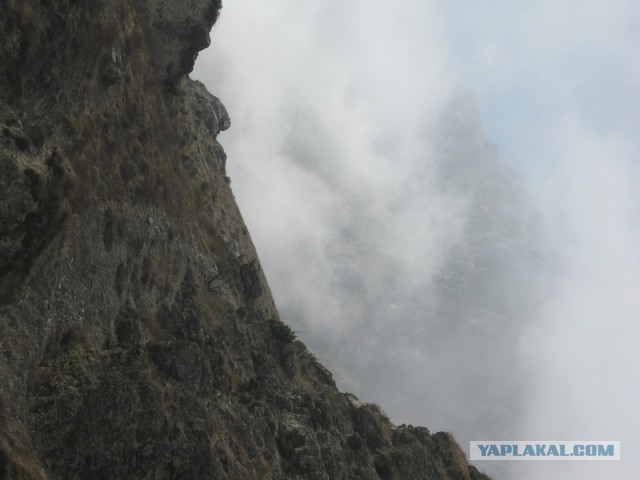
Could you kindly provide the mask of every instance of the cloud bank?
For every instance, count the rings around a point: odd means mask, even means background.
[[[498,478],[628,478],[636,471],[633,408],[640,396],[634,382],[640,361],[634,350],[638,304],[638,196],[634,191],[638,144],[631,132],[635,115],[627,107],[639,99],[628,86],[637,84],[637,65],[625,40],[631,35],[632,3],[620,0],[606,5],[589,1],[576,10],[569,1],[524,4],[406,1],[392,7],[377,1],[326,2],[316,5],[284,0],[269,3],[251,0],[226,4],[212,37],[212,47],[201,55],[194,73],[227,105],[234,126],[221,139],[229,157],[228,172],[283,317],[334,372],[341,387],[382,405],[396,423],[417,423],[452,431],[465,448],[471,439],[513,439],[622,440],[623,460],[615,465],[565,464],[480,466]]]

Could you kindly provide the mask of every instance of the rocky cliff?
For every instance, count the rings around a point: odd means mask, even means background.
[[[225,171],[225,153],[215,137],[231,123],[223,105],[200,84],[188,78],[198,51],[206,47],[221,4],[216,0],[0,0],[0,354],[0,479],[487,479],[470,466],[450,435],[412,426],[394,427],[379,408],[337,391],[331,375],[280,320],[249,235],[235,203]]]

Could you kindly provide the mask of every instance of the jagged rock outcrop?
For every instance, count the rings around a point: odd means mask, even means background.
[[[376,479],[486,479],[468,464],[450,435],[405,426],[394,428],[378,408],[338,392],[331,376],[279,318],[256,253],[235,203],[225,171],[225,155],[215,136],[231,124],[223,105],[200,84],[187,78],[198,50],[205,47],[220,6],[217,1],[59,0],[1,0],[0,5],[0,245],[0,478],[13,479]]]

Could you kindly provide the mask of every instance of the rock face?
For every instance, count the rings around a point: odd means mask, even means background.
[[[225,170],[226,157],[215,136],[231,125],[224,106],[199,83],[187,79],[198,51],[208,45],[208,33],[221,7],[218,1],[126,0],[3,0],[0,6],[0,258],[0,479],[101,479],[487,479],[468,464],[450,434],[431,434],[424,428],[392,425],[379,408],[337,391],[331,375],[280,320],[254,248],[233,197]]]

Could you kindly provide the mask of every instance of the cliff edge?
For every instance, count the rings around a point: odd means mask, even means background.
[[[394,427],[379,408],[338,391],[331,376],[279,318],[251,239],[236,205],[225,171],[225,153],[215,137],[231,124],[224,106],[199,83],[188,79],[198,51],[206,47],[220,8],[219,0],[4,0],[0,1],[0,253],[0,479],[412,479],[487,479],[468,463],[450,435],[412,426]]]

